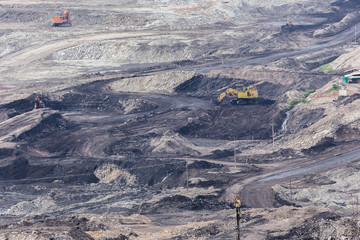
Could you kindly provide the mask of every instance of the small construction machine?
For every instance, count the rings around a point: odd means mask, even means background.
[[[283,24],[281,27],[282,32],[283,31],[290,31],[294,30],[294,26],[291,20],[287,20],[284,26]]]
[[[226,91],[222,92],[218,98],[216,103],[219,105],[228,94],[236,98],[230,101],[231,104],[236,105],[245,105],[258,104],[262,104],[266,105],[269,104],[273,104],[275,101],[268,99],[259,98],[258,96],[258,92],[256,88],[257,87],[246,87],[242,85],[239,85],[235,88],[237,89],[231,88],[226,89]]]
[[[51,20],[53,26],[71,26],[71,21],[69,16],[69,12],[68,10],[64,10],[62,14],[61,12],[58,16],[53,16]]]
[[[258,92],[256,88],[255,87],[251,88],[243,86],[244,85],[238,85],[236,89],[232,88],[228,88],[225,92],[221,93],[217,100],[218,103],[221,103],[223,99],[224,99],[226,95],[230,95],[236,97],[235,99],[231,100],[231,104],[235,105],[239,105],[254,104],[256,100],[258,97]]]

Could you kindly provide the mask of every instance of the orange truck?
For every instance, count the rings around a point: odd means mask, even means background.
[[[71,26],[71,21],[69,16],[69,12],[70,11],[66,10],[64,11],[62,12],[64,13],[57,15],[59,16],[53,16],[51,20],[51,21],[54,27],[55,26]]]

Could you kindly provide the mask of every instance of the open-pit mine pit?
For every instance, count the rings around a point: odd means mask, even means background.
[[[197,1],[193,0],[53,1],[0,0],[0,240],[50,239],[54,240],[199,239],[260,239],[269,240],[292,239],[360,239],[359,209],[360,186],[358,182],[360,165],[360,84],[343,82],[342,77],[360,68],[358,30],[360,26],[360,9],[358,1],[272,0]],[[71,24],[51,24],[51,18],[69,10]],[[223,93],[227,93],[220,103],[218,97]]]

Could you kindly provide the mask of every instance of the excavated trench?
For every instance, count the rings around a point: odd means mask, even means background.
[[[36,95],[1,106],[0,110],[3,122],[19,124],[19,120],[27,118],[28,124],[36,123],[26,130],[10,138],[10,142],[16,144],[16,148],[0,148],[0,192],[12,192],[2,199],[1,212],[16,217],[39,215],[53,213],[56,217],[75,213],[98,213],[113,212],[151,214],[165,213],[170,209],[181,211],[216,210],[226,209],[231,207],[220,198],[224,190],[233,179],[240,177],[226,172],[227,168],[222,165],[196,161],[185,167],[186,161],[178,158],[198,156],[198,151],[188,150],[182,142],[175,144],[170,141],[154,149],[156,139],[179,139],[186,142],[186,137],[213,139],[269,139],[271,135],[271,123],[276,122],[276,129],[280,129],[285,114],[274,106],[270,108],[261,105],[249,106],[213,105],[210,100],[195,98],[187,103],[181,100],[189,97],[177,96],[157,96],[120,94],[101,92],[93,84],[55,95]],[[190,177],[189,188],[207,190],[194,197],[187,196],[182,193],[162,196],[162,192],[185,187],[187,183],[186,175]],[[45,108],[33,109],[35,96],[39,96]],[[249,167],[242,175],[255,173],[262,170]],[[141,202],[141,199],[150,199],[159,194],[157,200]],[[33,204],[29,210],[22,209],[29,204]],[[115,176],[108,181],[102,176]],[[105,195],[109,196],[106,200],[100,201]],[[209,193],[205,193],[210,188],[215,188]],[[173,100],[172,106],[168,104],[169,100]],[[210,172],[223,172],[223,174],[215,174]],[[39,202],[43,202],[44,206],[40,207]],[[82,92],[91,89],[88,93]]]
[[[113,213],[128,215],[134,213],[150,216],[181,212],[208,211],[219,211],[228,209],[233,206],[223,200],[224,192],[232,182],[261,174],[264,169],[251,164],[266,163],[274,159],[292,157],[297,154],[291,149],[286,149],[267,155],[255,155],[238,160],[249,164],[232,174],[226,166],[200,161],[189,162],[187,168],[185,159],[205,157],[221,161],[232,159],[233,153],[232,145],[226,149],[213,148],[206,154],[200,153],[196,144],[189,144],[190,140],[205,139],[220,143],[229,140],[272,140],[272,123],[276,132],[280,132],[287,114],[275,105],[256,105],[234,106],[229,103],[230,97],[219,105],[212,104],[212,99],[220,95],[218,89],[225,89],[230,86],[238,84],[251,85],[256,84],[260,96],[267,99],[278,100],[286,90],[286,86],[265,82],[259,84],[243,79],[212,77],[198,74],[176,87],[172,96],[162,95],[111,92],[107,85],[114,80],[94,82],[51,95],[39,95],[46,108],[33,110],[35,94],[27,98],[0,106],[0,119],[4,121],[26,117],[35,111],[44,111],[39,118],[33,118],[39,123],[13,137],[10,142],[17,144],[16,149],[0,148],[0,192],[11,192],[2,201],[6,203],[0,208],[0,212],[16,218],[29,217],[47,218],[45,214],[52,214],[57,217],[86,213],[96,214]],[[301,126],[288,124],[288,131],[293,132],[306,125],[310,125],[322,117],[323,111],[314,111],[309,113],[296,113],[300,116],[289,116],[300,120]],[[264,206],[277,207],[290,204],[268,189],[262,193],[250,191],[250,193],[264,199]],[[184,189],[188,182],[189,189],[195,189],[196,193],[192,195],[177,189]],[[343,128],[339,133],[339,137],[352,129]],[[253,205],[245,201],[244,206],[258,206],[256,200]],[[23,211],[30,205],[34,205],[29,210]],[[44,203],[44,207],[40,207],[39,202]],[[318,148],[309,151],[321,151]],[[110,176],[109,180],[103,176]]]
[[[291,32],[283,31],[271,36],[279,39],[267,39],[254,27],[256,34],[249,33],[249,42],[239,41],[241,35],[226,36],[222,39],[194,40],[184,32],[179,34],[185,41],[172,44],[164,43],[154,44],[151,38],[142,37],[142,43],[133,38],[133,55],[121,52],[122,38],[103,42],[89,41],[72,48],[64,49],[46,56],[44,61],[93,60],[113,58],[117,60],[130,56],[136,62],[145,61],[144,65],[129,66],[128,74],[151,73],[166,69],[180,68],[200,72],[234,66],[240,67],[251,64],[270,64],[269,68],[292,69],[285,78],[294,83],[262,82],[198,74],[177,86],[170,96],[160,95],[110,92],[109,81],[91,83],[53,94],[39,94],[45,108],[33,110],[35,95],[0,106],[0,136],[3,140],[0,151],[0,229],[19,229],[30,226],[37,230],[37,224],[51,228],[68,228],[70,237],[77,239],[93,239],[86,231],[107,231],[106,226],[93,222],[80,214],[99,214],[103,216],[109,213],[127,216],[135,212],[152,218],[152,224],[169,225],[189,224],[189,218],[198,215],[197,221],[207,221],[207,214],[219,219],[222,212],[234,207],[223,199],[225,189],[231,189],[233,183],[244,183],[247,197],[243,204],[249,207],[278,207],[290,204],[270,188],[246,188],[245,180],[262,174],[269,169],[264,165],[252,165],[271,162],[269,168],[277,166],[274,159],[289,159],[300,154],[311,156],[343,141],[356,142],[360,134],[357,128],[346,126],[340,127],[333,138],[325,138],[315,146],[301,152],[286,148],[274,153],[239,157],[240,165],[235,171],[225,164],[233,160],[233,139],[239,144],[253,144],[271,142],[273,125],[276,133],[291,134],[312,125],[324,117],[325,110],[297,111],[287,119],[286,130],[282,131],[282,126],[287,116],[277,105],[231,106],[228,98],[218,106],[210,101],[219,96],[219,91],[235,84],[256,85],[260,96],[265,99],[280,100],[288,90],[297,89],[307,90],[317,88],[328,80],[329,76],[302,73],[332,61],[339,53],[326,54],[320,61],[316,58],[300,65],[292,56],[333,45],[333,41],[290,53],[281,53],[286,49],[298,48],[297,44],[292,45],[291,34],[303,33],[312,38],[311,32],[323,24],[318,22],[307,25],[296,25]],[[73,12],[74,28],[49,32],[49,39],[69,37],[79,30],[90,26],[106,31],[154,27],[160,32],[168,22],[155,26],[155,16],[147,19],[139,14],[116,9],[99,9],[95,5],[90,9],[76,7]],[[42,4],[40,11],[37,6],[5,5],[0,15],[4,23],[30,23],[48,30],[44,20],[51,17],[54,8],[63,8],[57,4]],[[267,239],[322,238],[321,229],[333,230],[329,225],[342,224],[337,215],[327,214],[314,217],[280,236],[273,236],[274,231],[268,231]],[[203,237],[218,239],[223,227],[217,223],[178,233],[177,239]],[[323,14],[317,13],[305,18],[320,17],[337,23],[348,12],[347,11]],[[333,7],[358,7],[356,0],[334,2]],[[4,55],[21,47],[10,43],[0,50],[0,55]],[[100,67],[84,67],[83,71],[102,71],[99,77],[109,68],[98,63]],[[35,41],[23,40],[23,47],[32,44],[40,37],[35,31],[28,34]],[[137,233],[129,232],[110,239],[127,239],[131,236],[137,237]],[[344,223],[350,225],[354,236],[358,235],[358,227],[351,222]],[[215,26],[227,25],[236,28],[236,24],[222,20]],[[168,55],[171,62],[151,65],[145,62],[164,61]],[[223,65],[203,64],[206,61],[224,61]],[[177,24],[179,29],[192,28],[191,24]],[[203,141],[213,141],[211,146],[204,150],[206,144],[196,144]],[[180,53],[187,51],[196,54],[190,58]],[[103,55],[102,51],[116,48],[117,56],[110,51]],[[245,56],[259,56],[248,60],[237,60]],[[209,32],[201,27],[206,39]],[[345,41],[346,36],[339,36],[339,42]],[[0,35],[7,35],[9,30],[2,30]],[[232,231],[224,239],[233,238]],[[184,215],[179,218],[173,216],[180,213]],[[261,77],[248,77],[261,81]],[[260,217],[260,221],[271,222]],[[84,16],[91,16],[88,22]],[[91,48],[91,54],[85,52]],[[153,58],[157,55],[163,58]]]
[[[154,215],[180,211],[217,211],[227,209],[232,206],[223,201],[224,191],[232,181],[239,181],[262,173],[263,169],[251,164],[266,163],[273,159],[293,157],[297,154],[293,149],[286,149],[266,155],[253,155],[239,161],[246,161],[249,165],[234,174],[226,167],[220,164],[211,164],[207,162],[195,161],[186,167],[186,158],[194,158],[198,160],[204,157],[222,161],[232,159],[233,149],[215,149],[202,156],[195,143],[191,145],[189,140],[204,139],[219,142],[230,140],[272,140],[272,123],[276,132],[281,132],[286,113],[279,109],[277,105],[256,105],[234,106],[225,101],[219,105],[212,104],[211,99],[220,93],[213,88],[220,86],[224,87],[236,83],[251,84],[251,82],[237,79],[207,78],[202,75],[197,75],[177,87],[173,96],[145,94],[115,93],[108,90],[105,83],[98,82],[87,84],[52,95],[39,95],[46,108],[33,109],[35,94],[27,98],[0,106],[0,115],[4,122],[35,116],[33,120],[39,122],[30,128],[11,138],[11,142],[17,145],[16,149],[0,148],[0,191],[12,193],[2,199],[6,202],[0,211],[15,217],[41,215],[45,213],[52,213],[57,216],[69,215],[73,213],[98,213],[115,212],[124,214],[139,213],[145,215]],[[257,200],[251,196],[264,197],[264,206],[278,207],[289,204],[270,189],[261,193],[249,187],[247,197],[255,200],[244,200],[244,206],[253,207],[259,206]],[[304,112],[299,111],[289,117],[300,123],[292,126],[293,120],[287,126],[287,132],[293,132],[312,124],[322,118],[324,110]],[[262,95],[269,99],[280,94],[285,89],[273,83],[262,83],[257,86]],[[325,139],[320,144],[302,153],[311,155],[329,147],[335,139]],[[358,134],[356,130],[343,126],[337,133],[337,142],[349,133]],[[187,183],[191,189],[202,189],[194,196],[190,196],[176,189],[187,187]],[[37,203],[43,200],[47,206],[43,212],[38,212]],[[28,211],[20,210],[30,201],[36,206]],[[108,180],[103,176],[114,176]],[[163,194],[171,190],[171,194]]]

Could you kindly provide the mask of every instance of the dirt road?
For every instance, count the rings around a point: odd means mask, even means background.
[[[325,159],[316,162],[302,159],[300,160],[294,160],[290,163],[287,163],[281,167],[278,167],[282,170],[276,169],[275,171],[271,171],[251,179],[253,180],[242,187],[240,194],[242,201],[246,207],[276,207],[282,205],[275,200],[275,196],[272,187],[276,184],[284,183],[288,184],[291,179],[295,179],[300,176],[312,173],[317,173],[322,172],[345,165],[360,159],[360,149],[356,149],[338,155],[333,157],[328,157]]]

